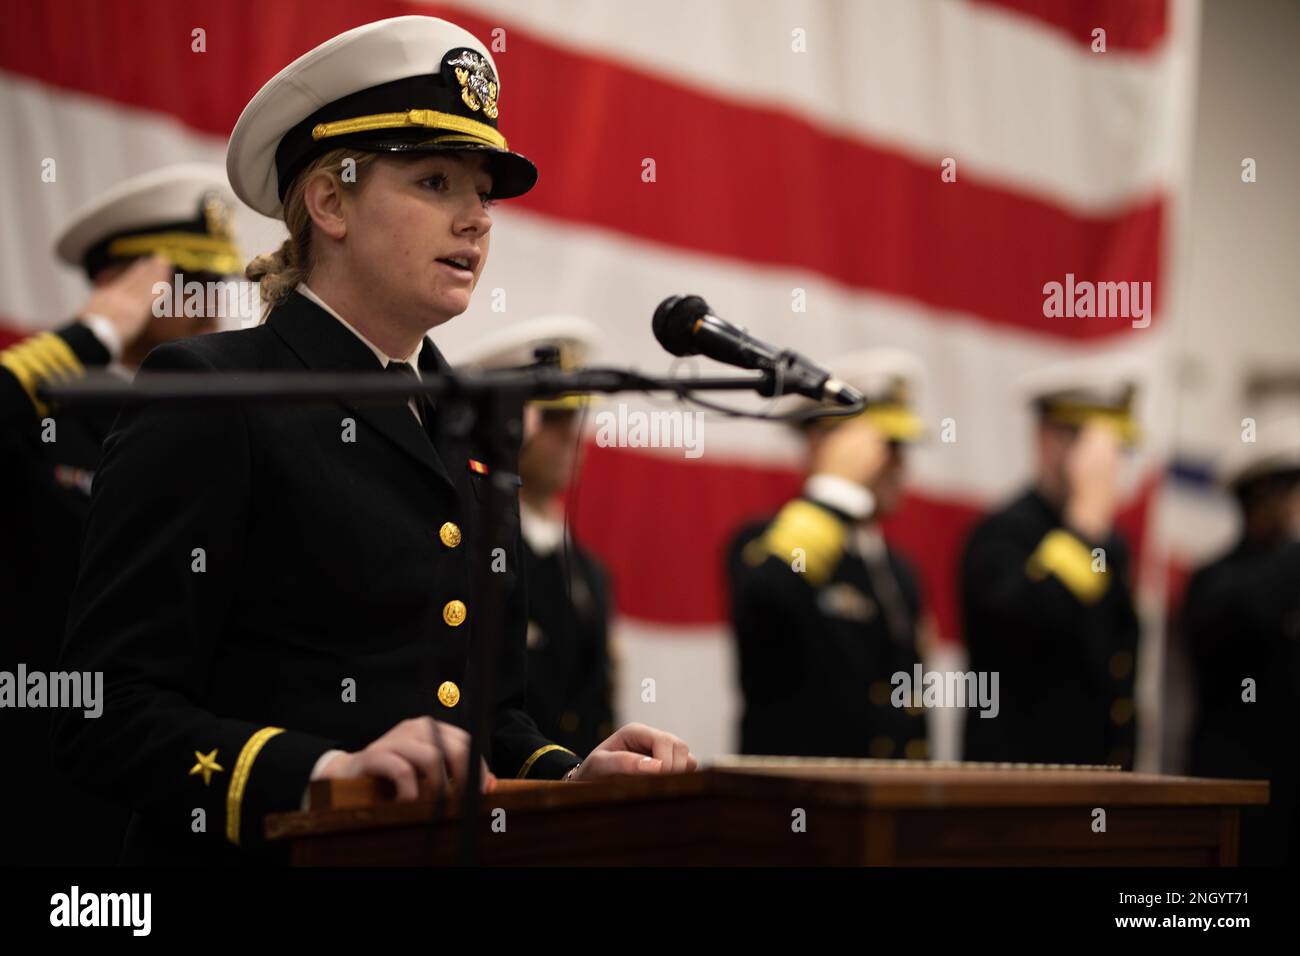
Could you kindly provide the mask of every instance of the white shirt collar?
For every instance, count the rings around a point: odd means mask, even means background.
[[[296,286],[296,291],[320,307],[336,319],[371,350],[385,369],[391,361],[401,361],[413,367],[419,377],[419,370],[418,359],[423,347],[423,338],[412,353],[404,359],[397,359],[389,356],[375,345],[350,324],[336,311],[325,302],[307,286],[305,282],[301,282]]]

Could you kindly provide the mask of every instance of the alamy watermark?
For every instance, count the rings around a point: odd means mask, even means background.
[[[1152,295],[1152,281],[1104,282],[1076,281],[1074,273],[1067,273],[1064,282],[1050,281],[1043,285],[1043,315],[1048,318],[1130,318],[1133,328],[1146,328],[1151,323]]]
[[[619,403],[616,410],[602,410],[595,415],[595,440],[598,447],[661,448],[682,448],[686,459],[702,457],[704,442],[704,416],[702,412],[689,412],[677,410],[629,410],[626,404]]]
[[[50,924],[54,927],[130,927],[134,936],[148,936],[151,931],[151,909],[152,895],[148,892],[98,893],[81,891],[79,885],[73,885],[68,893],[56,893],[51,896]]]
[[[995,718],[999,712],[999,672],[924,671],[922,664],[916,663],[911,672],[899,671],[892,674],[891,683],[894,687],[890,699],[893,707],[936,708],[978,708],[980,718]]]
[[[178,271],[170,282],[157,282],[151,288],[154,298],[151,309],[154,317],[229,319],[237,320],[241,328],[248,328],[260,322],[262,308],[260,283],[236,279],[213,281],[188,280]]]
[[[28,671],[25,663],[18,663],[16,672],[0,671],[0,708],[56,708],[83,709],[85,717],[93,719],[101,716],[103,705],[103,672],[59,672]]]

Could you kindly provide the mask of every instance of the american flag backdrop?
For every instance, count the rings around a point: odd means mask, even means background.
[[[1026,371],[1089,353],[1137,363],[1150,374],[1141,407],[1148,441],[1129,468],[1122,526],[1140,556],[1142,606],[1149,623],[1139,675],[1144,727],[1156,726],[1166,549],[1153,520],[1174,421],[1165,372],[1179,304],[1180,215],[1188,172],[1197,14],[1193,0],[488,0],[425,3],[412,0],[143,0],[109,5],[91,0],[5,1],[0,43],[0,208],[7,223],[0,265],[0,343],[71,317],[86,295],[82,279],[52,258],[54,231],[73,210],[123,178],[183,159],[223,162],[226,138],[247,99],[288,61],[344,29],[386,17],[423,12],[459,22],[490,46],[502,75],[500,129],[542,172],[535,191],[495,207],[491,258],[470,310],[432,334],[453,361],[478,335],[537,314],[575,313],[596,321],[606,335],[595,360],[661,374],[671,366],[649,331],[654,306],[669,293],[699,293],[723,316],[825,363],[853,349],[885,344],[913,351],[927,368],[918,405],[934,434],[911,458],[911,493],[886,532],[919,565],[947,655],[959,661],[961,632],[954,576],[957,550],[974,519],[1029,479],[1031,423],[1012,386]],[[571,507],[575,534],[610,566],[617,593],[618,715],[676,732],[705,757],[733,749],[738,703],[721,565],[725,541],[740,523],[773,510],[799,487],[800,445],[780,425],[707,418],[702,456],[688,459],[680,448],[590,447]],[[1155,317],[1145,329],[1119,318],[1045,318],[1043,285],[1070,275],[1089,281],[1152,282]],[[239,235],[249,256],[279,244],[283,227],[244,210]],[[668,399],[631,395],[619,399],[629,411],[671,408]],[[936,754],[954,756],[952,726],[939,727]],[[1138,763],[1159,759],[1148,732]],[[53,159],[56,178],[42,182],[42,164]],[[938,438],[945,419],[955,440]]]

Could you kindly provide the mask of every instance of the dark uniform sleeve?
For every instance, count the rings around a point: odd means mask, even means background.
[[[67,379],[79,377],[90,367],[107,365],[110,357],[108,351],[87,326],[75,321],[55,331],[42,332],[24,339],[0,352],[0,422],[6,426],[26,424],[49,413],[49,407],[37,398],[37,387],[49,379]]]
[[[491,766],[494,773],[502,777],[545,779],[560,779],[581,761],[578,755],[543,736],[526,710],[527,664],[527,583],[519,527],[518,497],[514,502],[514,528],[509,555],[510,566],[517,569],[516,584],[507,597],[506,608],[505,646],[498,657],[496,679],[496,699]]]
[[[153,403],[123,411],[109,439],[94,483],[78,581],[70,607],[61,669],[103,673],[102,716],[92,720],[76,710],[58,712],[54,732],[55,756],[88,785],[141,810],[177,820],[177,841],[191,837],[196,808],[205,810],[206,832],[197,838],[251,844],[261,840],[261,816],[267,812],[297,809],[317,757],[340,744],[308,734],[211,713],[199,705],[240,577],[250,496],[251,448],[243,411],[236,406]],[[156,348],[144,365],[145,369],[206,371],[208,365],[180,343]]]
[[[761,533],[742,533],[731,545],[727,560],[732,622],[739,648],[741,686],[745,700],[765,701],[774,712],[797,698],[805,686],[797,645],[809,621],[815,619],[816,590],[829,580],[844,553],[852,524],[849,517],[830,507],[805,497],[789,501]],[[764,739],[786,738],[799,740],[798,708],[790,708],[784,727],[763,735]]]
[[[729,562],[734,608],[753,608],[765,616],[769,610],[793,607],[810,598],[812,591],[829,580],[845,551],[852,523],[847,516],[824,504],[803,496],[786,504],[760,536],[744,536],[733,543]]]
[[[1287,705],[1278,708],[1277,702],[1296,700],[1287,690],[1288,639],[1282,613],[1269,620],[1269,609],[1283,589],[1269,593],[1270,567],[1278,561],[1260,553],[1224,559],[1198,571],[1189,582],[1181,615],[1182,631],[1198,697],[1197,718],[1191,746],[1192,771],[1198,775],[1246,777],[1261,775],[1274,757],[1287,751],[1274,737],[1286,737],[1282,727],[1288,722]],[[1261,702],[1243,696],[1245,678],[1254,680]],[[1289,588],[1295,591],[1295,578]]]
[[[1133,698],[1139,625],[1128,581],[1129,559],[1123,540],[1113,533],[1104,544],[1104,564],[1093,552],[1098,545],[1067,529],[1036,504],[1023,502],[982,523],[971,536],[961,562],[961,590],[967,649],[973,670],[1000,673],[1002,708],[997,720],[985,720],[969,711],[965,724],[967,759],[1131,764],[1136,733],[1136,708]]]
[[[1234,568],[1226,564],[1221,567],[1201,568],[1188,582],[1180,618],[1190,661],[1198,678],[1217,676],[1242,657],[1250,657],[1258,648],[1243,648],[1244,631],[1242,619],[1246,610],[1239,599],[1243,589]]]
[[[497,677],[498,684],[497,707],[494,723],[492,770],[499,776],[542,779],[559,779],[580,762],[579,756],[543,736],[525,709],[527,672],[526,630],[527,626],[527,596],[522,551],[516,533],[511,554],[515,567],[520,569],[517,585],[507,602],[506,648],[499,657]]]
[[[1047,532],[1027,560],[1021,542],[986,527],[973,534],[963,557],[961,578],[967,607],[997,618],[1006,626],[1000,635],[1013,643],[1021,637],[1031,642],[1026,651],[1036,645],[1044,622],[1068,629],[1071,621],[1083,623],[1091,607],[1095,606],[1112,587],[1124,587],[1126,555],[1117,538],[1106,547],[1106,571],[1092,571],[1094,546],[1066,528],[1054,528]]]
[[[589,687],[589,699],[583,702],[588,712],[596,718],[596,736],[602,738],[612,732],[613,719],[612,696],[615,679],[615,667],[610,648],[609,626],[611,607],[612,584],[609,571],[593,557],[589,559],[590,585],[596,609],[595,613],[599,624],[599,634],[593,648],[594,659],[593,670],[599,676]]]

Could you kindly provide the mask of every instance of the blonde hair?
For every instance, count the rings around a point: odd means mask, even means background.
[[[319,170],[326,170],[341,187],[350,188],[356,185],[356,178],[345,180],[341,175],[345,161],[352,160],[358,173],[377,159],[377,153],[341,148],[323,154],[299,172],[290,185],[283,201],[283,217],[290,236],[276,251],[260,255],[252,260],[245,269],[246,279],[260,283],[260,293],[263,304],[263,320],[270,310],[283,302],[310,273],[313,265],[311,239],[312,223],[304,198],[306,184],[311,174]]]

